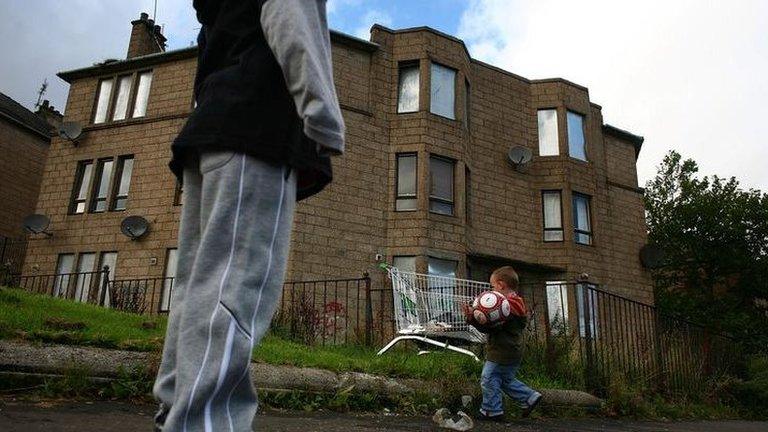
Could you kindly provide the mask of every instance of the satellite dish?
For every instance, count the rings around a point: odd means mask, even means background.
[[[33,214],[24,218],[23,222],[23,226],[26,232],[33,234],[44,234],[51,238],[53,234],[46,231],[50,223],[50,219],[46,215],[40,214]]]
[[[519,146],[515,146],[509,149],[508,156],[509,163],[517,170],[520,171],[524,167],[530,162],[532,158],[532,154],[531,150],[525,147]]]
[[[666,255],[662,249],[655,245],[647,244],[641,248],[640,253],[640,258],[642,265],[646,268],[653,269],[661,267]]]
[[[121,232],[125,235],[133,240],[137,240],[145,235],[149,232],[149,225],[148,221],[144,218],[140,216],[127,216],[121,223]]]
[[[82,126],[77,122],[67,121],[69,122],[63,122],[59,128],[59,136],[70,141],[75,145],[77,145],[77,139],[81,136],[82,132]]]

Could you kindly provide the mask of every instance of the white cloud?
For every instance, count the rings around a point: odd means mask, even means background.
[[[353,32],[353,35],[366,40],[370,40],[370,30],[373,24],[380,24],[386,26],[391,26],[393,21],[391,16],[387,13],[379,10],[370,10],[364,14],[360,20],[358,25]]]
[[[699,162],[702,173],[737,177],[745,187],[768,189],[768,171],[764,168],[768,154],[768,123],[763,101],[768,99],[768,45],[764,31],[768,26],[768,2],[757,0],[718,2],[694,0],[650,0],[642,1],[594,0],[580,1],[540,0],[528,2],[503,0],[472,0],[462,16],[459,34],[467,43],[473,56],[529,78],[562,77],[589,87],[591,100],[603,106],[604,121],[644,136],[646,140],[638,165],[641,184],[655,174],[655,167],[669,148],[674,148]]]
[[[125,58],[131,31],[131,21],[137,19],[142,11],[153,14],[154,0],[131,1],[105,0],[40,0],[33,2],[22,0],[6,0],[0,2],[0,14],[6,23],[0,27],[0,50],[7,61],[0,62],[0,90],[29,108],[35,103],[37,90],[44,79],[48,79],[49,87],[45,97],[63,112],[69,86],[54,75],[60,71],[85,67],[108,58]],[[169,49],[188,47],[190,41],[195,39],[196,22],[191,0],[167,0],[158,3],[158,24],[165,24],[164,32],[169,38]]]
[[[361,4],[362,0],[328,0],[326,6],[327,14],[335,14],[341,12],[343,12],[345,8],[357,6]]]

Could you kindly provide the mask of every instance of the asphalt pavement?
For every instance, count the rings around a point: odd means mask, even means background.
[[[0,399],[0,432],[58,432],[91,431],[142,432],[151,431],[154,406],[105,401],[87,402],[57,401],[24,401],[8,397]],[[428,417],[409,417],[379,414],[344,414],[327,412],[315,413],[288,411],[267,411],[259,414],[254,421],[254,431],[289,432],[327,432],[331,431],[366,432],[446,431],[435,426]],[[650,422],[604,419],[534,419],[530,420],[513,420],[506,424],[478,423],[473,430],[478,432],[509,431],[541,432],[545,431],[562,432],[687,432],[702,431],[735,432],[768,432],[768,422],[726,421],[670,422]]]

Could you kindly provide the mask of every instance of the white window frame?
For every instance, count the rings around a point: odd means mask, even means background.
[[[445,157],[432,154],[429,160],[429,211],[432,213],[448,216],[455,216],[455,181],[456,161]],[[451,194],[450,198],[442,196],[438,196],[433,193],[436,175],[433,169],[433,163],[445,163],[451,166],[450,175],[451,175],[450,182]],[[450,213],[444,212],[442,206],[450,206]]]
[[[574,239],[575,243],[585,245],[593,245],[594,243],[593,235],[594,231],[592,224],[592,216],[591,205],[592,199],[589,195],[573,192],[572,203],[574,234]],[[577,200],[583,200],[586,204],[586,216],[585,220],[586,224],[586,230],[581,223],[583,221],[579,217],[578,205]],[[585,241],[581,241],[583,235],[587,240]]]
[[[97,298],[97,302],[101,301],[102,290],[104,286],[104,280],[105,276],[114,280],[116,273],[116,268],[118,253],[117,251],[102,251],[99,256],[99,266],[97,271],[101,272],[99,276],[99,281]],[[110,293],[108,289],[104,295],[104,307],[110,307],[111,303]],[[105,275],[103,271],[105,265],[109,267],[109,274]]]
[[[74,253],[60,253],[57,258],[56,270],[54,278],[54,285],[52,293],[53,297],[66,297],[69,286],[71,275],[73,272],[75,265],[75,259],[76,257]],[[66,260],[70,261],[67,264]]]
[[[436,115],[453,120],[456,120],[455,108],[456,110],[456,84],[457,70],[438,63],[432,62],[430,70],[430,112]]]
[[[402,114],[418,112],[420,103],[420,66],[418,62],[408,62],[400,65],[398,72],[398,85],[397,108],[397,113]]]
[[[557,109],[553,108],[544,108],[537,110],[539,156],[557,156],[560,154],[559,149],[559,135],[558,116]],[[554,114],[554,119],[550,119],[546,117],[548,113]],[[554,129],[552,130],[552,125],[554,125]]]
[[[566,114],[568,138],[569,156],[572,158],[584,161],[588,160],[587,156],[586,123],[586,116],[577,112],[568,110]],[[572,119],[578,119],[581,127],[575,127],[576,125],[572,124]]]
[[[94,267],[96,264],[96,252],[83,252],[78,254],[75,294],[74,301],[86,303],[89,301],[90,291],[92,286]]]
[[[166,312],[170,311],[172,298],[172,294],[178,270],[178,248],[168,248],[166,252],[164,271],[163,290],[159,307],[159,312]]]
[[[589,305],[589,322],[590,336],[592,339],[599,337],[598,330],[598,319],[599,321],[598,313],[599,309],[597,292],[593,290],[588,290],[587,298]],[[586,338],[586,321],[584,303],[584,287],[595,288],[595,285],[586,283],[581,283],[576,285],[576,296],[579,321],[579,337]]]
[[[145,117],[147,110],[153,78],[153,70],[142,70],[118,74],[103,78],[98,82],[91,121],[94,125],[107,123],[120,122]]]
[[[395,174],[396,188],[395,211],[414,211],[418,210],[418,153],[398,153],[396,156],[396,170]],[[401,170],[405,170],[404,165],[400,160],[413,158],[413,193],[408,192],[404,192],[401,190],[407,188],[401,184]]]
[[[563,217],[562,206],[562,190],[542,190],[542,204],[543,226],[543,242],[560,242],[564,241]],[[553,214],[548,214],[547,196],[557,196],[557,212]],[[553,224],[557,221],[559,222],[559,226]]]
[[[134,164],[134,156],[132,155],[119,156],[117,160],[117,165],[114,171],[114,189],[111,206],[111,211],[123,211],[127,209],[127,206],[131,183]],[[119,204],[122,199],[124,202],[122,206]]]
[[[567,335],[569,327],[569,303],[568,286],[565,281],[547,281],[546,286],[547,306],[550,334],[557,335]],[[558,325],[558,318],[562,324]]]

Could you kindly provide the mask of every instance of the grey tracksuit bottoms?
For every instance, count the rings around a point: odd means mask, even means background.
[[[153,391],[161,404],[160,425],[163,431],[250,431],[257,408],[257,397],[250,379],[249,367],[252,351],[267,330],[281,294],[289,248],[296,193],[296,173],[286,166],[277,166],[246,155],[229,151],[214,151],[191,157],[184,163],[183,204],[179,233],[177,273],[171,299],[171,306],[162,360]]]

